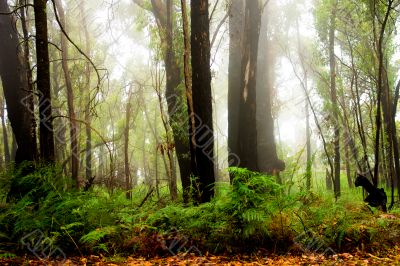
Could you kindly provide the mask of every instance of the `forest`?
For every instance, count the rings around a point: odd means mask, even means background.
[[[400,0],[27,0],[0,0],[0,265],[400,265],[400,138],[397,133],[400,117],[397,112],[400,95]]]

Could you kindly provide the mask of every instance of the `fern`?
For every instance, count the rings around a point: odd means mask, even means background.
[[[83,243],[95,244],[102,240],[104,237],[113,235],[114,234],[117,232],[117,227],[115,226],[105,226],[107,227],[99,228],[98,228],[81,237],[80,241]]]

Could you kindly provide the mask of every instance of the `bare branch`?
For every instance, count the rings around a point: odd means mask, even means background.
[[[9,12],[0,12],[0,15],[11,15],[17,13],[18,10],[22,8],[29,7],[33,7],[33,4],[24,4],[26,5],[22,5],[17,7],[16,8]]]
[[[96,73],[97,77],[97,82],[96,89],[100,89],[100,86],[102,78],[101,77],[99,71],[105,69],[99,69],[87,54],[79,48],[79,47],[70,37],[65,30],[60,21],[60,20],[56,6],[54,0],[51,0],[51,3],[52,2],[56,20],[61,30],[64,35],[73,46],[77,49],[80,54],[86,58],[93,67]]]
[[[212,40],[210,45],[211,45],[212,48],[215,41],[219,31],[222,26],[225,22],[229,16],[230,11],[229,11],[227,12],[226,13],[224,17],[220,22],[217,27],[213,35]]]

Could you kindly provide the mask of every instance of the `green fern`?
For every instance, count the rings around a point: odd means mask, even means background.
[[[94,244],[95,244],[102,240],[104,237],[113,235],[114,234],[117,232],[117,227],[115,226],[105,226],[107,227],[99,228],[98,228],[81,237],[80,241],[83,243]]]

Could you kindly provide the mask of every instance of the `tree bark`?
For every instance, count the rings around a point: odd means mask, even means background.
[[[15,18],[11,15],[0,15],[0,74],[2,82],[7,109],[8,117],[15,136],[18,147],[16,152],[15,161],[17,165],[24,161],[33,161],[36,159],[37,151],[35,135],[35,128],[32,123],[34,120],[34,114],[30,104],[33,96],[32,92],[28,88],[28,80],[26,75],[27,71],[26,66],[23,62],[23,57],[19,47],[18,35],[14,27]],[[5,13],[11,12],[6,0],[0,0],[0,12]]]
[[[239,166],[239,161],[237,155],[239,152],[239,111],[241,83],[241,62],[242,46],[244,30],[244,11],[245,5],[243,0],[232,1],[229,11],[229,56],[228,83],[228,161],[230,167]]]
[[[305,110],[306,116],[306,175],[306,188],[309,192],[311,190],[312,178],[312,160],[311,141],[311,134],[310,123],[309,104],[307,100],[306,102]]]
[[[198,175],[199,199],[199,203],[208,202],[214,195],[214,185],[215,181],[214,168],[214,142],[213,121],[210,60],[209,11],[208,9],[209,5],[208,0],[191,0],[191,46],[192,82],[193,110],[196,117],[195,122],[195,130],[194,134],[195,142],[195,154],[191,154],[196,157],[196,172]]]
[[[15,161],[17,150],[18,149],[16,140],[15,136],[12,131],[11,129],[12,138],[11,151],[11,155],[10,153],[11,157],[11,161]]]
[[[91,116],[90,105],[91,100],[90,89],[91,75],[90,66],[91,68],[90,62],[86,62],[85,67],[85,74],[86,82],[85,80],[86,88],[86,98],[84,114],[86,123],[85,126],[86,139],[85,162],[85,172],[86,180],[90,180],[93,176],[92,172],[92,141]],[[86,49],[86,53],[90,54],[91,49],[90,42],[90,37],[87,24],[85,12],[85,1],[80,1],[80,6],[79,6],[81,14],[82,20],[82,25],[84,30],[84,34]]]
[[[131,101],[132,95],[131,88],[129,88],[128,97],[126,105],[125,123],[124,136],[124,162],[125,182],[126,198],[131,200],[132,196],[132,192],[131,190],[132,188],[131,175],[129,163],[129,155],[128,151],[129,147],[129,131],[130,127],[131,109]]]
[[[11,161],[10,149],[9,148],[8,136],[7,127],[5,121],[5,115],[4,113],[5,107],[2,100],[1,104],[0,109],[1,107],[1,120],[3,136],[4,155],[4,160],[6,167],[8,166]]]
[[[184,69],[184,78],[186,99],[187,105],[188,121],[189,141],[190,163],[190,173],[191,175],[187,181],[187,199],[191,198],[194,199],[190,192],[190,188],[192,184],[191,176],[198,175],[196,167],[195,144],[195,124],[193,103],[192,86],[192,81],[190,63],[190,51],[191,49],[188,17],[187,10],[187,5],[185,0],[181,0],[182,19],[183,27],[184,49],[184,56],[183,54],[184,62],[183,61]]]
[[[34,91],[33,78],[31,68],[30,58],[29,35],[28,28],[29,30],[29,22],[28,11],[27,7],[23,7],[27,2],[27,0],[19,0],[21,8],[20,10],[21,18],[21,24],[23,32],[24,41],[23,45],[24,55],[24,62],[27,79],[28,85],[28,90],[30,93],[30,95],[26,102],[28,104],[29,108],[33,114],[35,113],[34,96]],[[35,159],[38,157],[37,145],[36,143],[37,139],[36,126],[36,120],[34,114],[31,117],[31,132],[35,147],[37,147],[33,151]]]
[[[52,115],[51,93],[50,88],[49,54],[48,49],[48,38],[47,15],[46,7],[47,3],[47,0],[35,0],[34,3],[35,23],[36,33],[36,46],[37,68],[37,82],[36,82],[39,95],[39,111],[40,125],[39,129],[40,135],[40,155],[42,160],[46,162],[54,162],[55,158],[54,141],[54,137]]]
[[[172,130],[175,145],[175,149],[178,161],[183,191],[183,197],[184,203],[188,203],[190,190],[190,181],[191,169],[190,154],[189,139],[184,127],[181,126],[186,124],[186,107],[184,90],[180,90],[179,87],[182,81],[181,70],[179,66],[179,60],[175,53],[175,47],[173,43],[174,32],[173,5],[173,0],[166,0],[166,21],[164,29],[166,30],[166,43],[167,45],[165,55],[166,83],[166,91],[165,96],[167,101],[169,121],[168,122]],[[152,8],[156,10],[154,3]]]
[[[256,78],[256,112],[257,134],[257,157],[259,170],[267,174],[274,175],[279,175],[280,171],[284,170],[285,166],[284,162],[278,159],[274,133],[274,120],[272,112],[273,94],[275,79],[275,66],[277,58],[276,49],[273,42],[270,38],[268,30],[268,19],[270,15],[267,7],[263,13],[261,19],[260,31],[258,48]],[[244,124],[248,122],[240,121]],[[241,124],[240,128],[244,126]]]
[[[334,190],[335,198],[339,198],[341,193],[340,184],[340,129],[339,120],[337,99],[336,78],[336,63],[334,47],[335,46],[336,14],[336,7],[332,7],[330,20],[329,35],[329,51],[330,73],[330,89],[332,106],[333,112],[332,116],[334,131],[334,174],[333,172]]]
[[[344,145],[345,159],[346,174],[349,188],[353,188],[354,186],[353,181],[351,175],[351,169],[350,158],[351,160],[349,153],[349,149],[348,145]]]
[[[259,1],[247,1],[245,9],[245,23],[242,52],[241,69],[241,84],[239,108],[239,123],[246,123],[246,126],[240,124],[239,127],[238,139],[239,143],[238,151],[238,155],[240,159],[240,167],[246,168],[252,171],[259,171],[257,152],[253,152],[257,147],[257,133],[256,110],[256,81],[257,67],[258,49],[261,18],[261,10]]]

